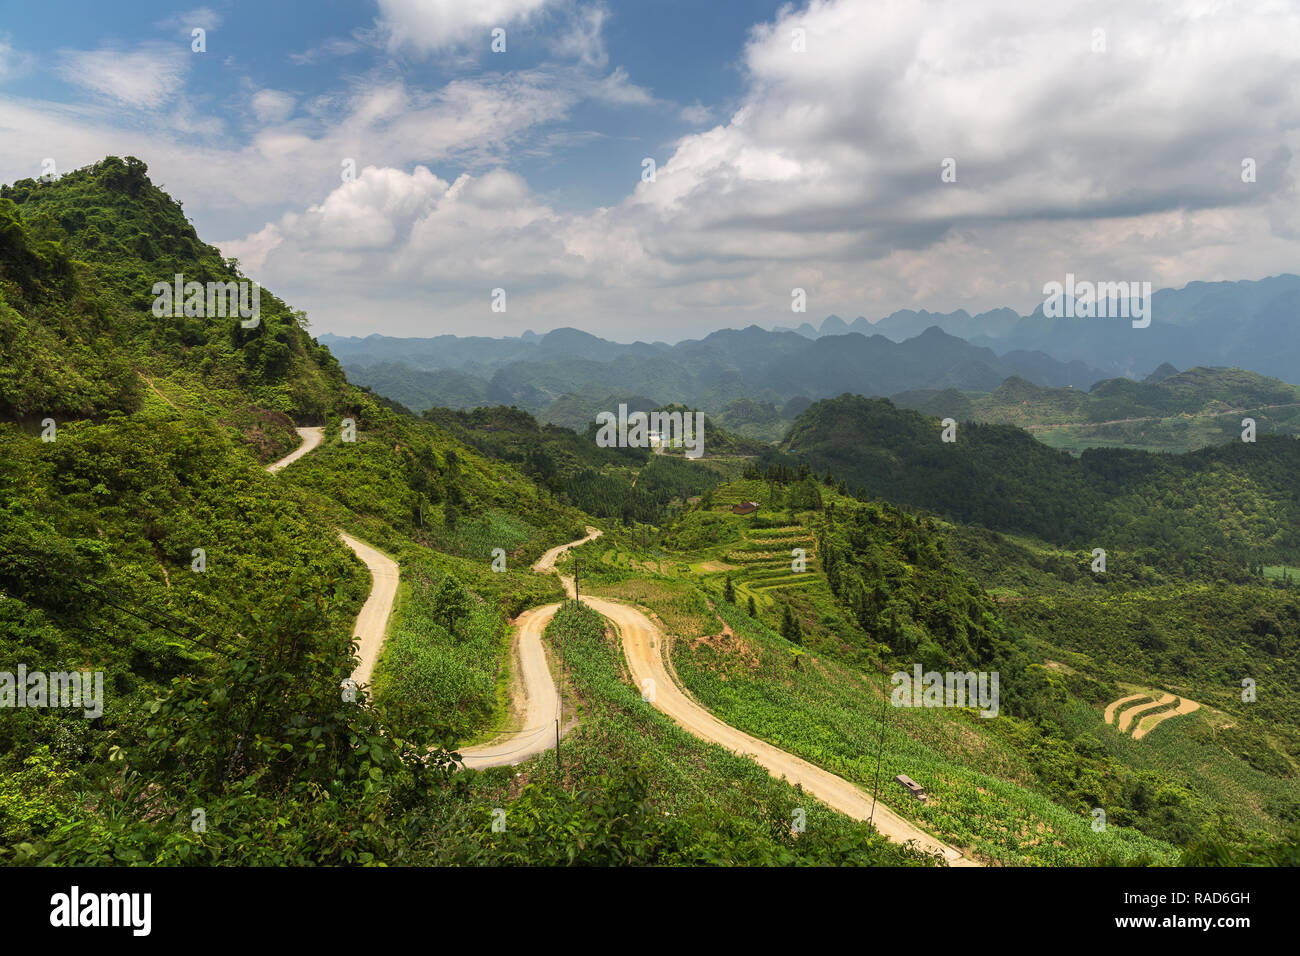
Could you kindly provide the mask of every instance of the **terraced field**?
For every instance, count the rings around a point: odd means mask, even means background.
[[[1195,701],[1164,692],[1144,690],[1136,693],[1131,693],[1112,702],[1105,708],[1104,719],[1107,724],[1115,724],[1121,733],[1129,733],[1136,740],[1140,740],[1162,723],[1171,718],[1195,712],[1202,706]]]

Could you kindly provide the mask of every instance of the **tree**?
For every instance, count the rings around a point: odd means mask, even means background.
[[[780,631],[782,636],[791,642],[797,644],[802,644],[802,630],[798,620],[793,614],[788,604],[784,608],[783,618]]]
[[[751,594],[748,598],[748,605],[747,607],[748,613],[751,617],[756,618],[756,606],[754,598]]]
[[[451,634],[455,635],[458,623],[470,612],[468,596],[463,588],[453,575],[449,574],[443,579],[433,597],[434,609],[434,618]]]
[[[732,579],[729,575],[725,580],[724,593],[724,599],[730,604],[736,604],[736,595]]]

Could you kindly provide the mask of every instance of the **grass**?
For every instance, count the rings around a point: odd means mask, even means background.
[[[690,820],[706,846],[702,856],[680,862],[743,864],[739,847],[759,847],[772,856],[765,862],[855,865],[913,865],[930,861],[920,855],[882,839],[867,826],[830,810],[747,759],[695,738],[641,699],[640,693],[628,682],[619,642],[605,620],[590,610],[566,603],[545,631],[545,640],[553,647],[563,644],[567,679],[566,698],[576,699],[579,724],[562,742],[558,769],[555,754],[542,754],[516,767],[491,769],[472,776],[468,784],[487,806],[508,806],[508,799],[534,784],[573,790],[633,771],[645,781],[653,813]],[[806,830],[796,836],[790,830],[797,810],[806,815]]]
[[[738,609],[723,606],[719,609],[734,631],[758,657],[756,667],[737,667],[731,658],[705,642],[675,641],[673,663],[686,688],[723,720],[871,790],[875,778],[875,754],[882,741],[882,798],[896,811],[960,847],[970,847],[987,860],[1017,864],[1074,865],[1145,859],[1172,863],[1177,852],[1169,845],[1119,826],[1094,834],[1089,815],[1073,813],[1033,790],[1034,772],[1007,741],[985,731],[980,719],[967,712],[935,708],[899,709],[884,706],[885,696],[875,681],[834,662],[806,654],[796,662],[788,642]],[[898,773],[907,773],[928,789],[931,801],[923,805],[909,799],[891,782]]]

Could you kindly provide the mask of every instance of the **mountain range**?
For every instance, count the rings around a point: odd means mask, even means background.
[[[1040,307],[1025,317],[1006,307],[975,315],[903,310],[872,323],[860,315],[851,322],[831,314],[817,327],[723,329],[692,341],[618,343],[572,327],[502,338],[442,336],[419,338],[320,336],[354,380],[418,411],[436,406],[467,408],[503,404],[527,409],[546,421],[574,425],[573,406],[598,407],[630,398],[657,403],[684,403],[720,416],[736,400],[755,400],[779,407],[795,399],[813,401],[847,392],[878,397],[919,390],[992,391],[1013,375],[1039,386],[1087,389],[1099,381],[1119,377],[1138,379],[1173,368],[1234,366],[1289,380],[1300,366],[1300,276],[1286,274],[1256,281],[1192,283],[1181,289],[1161,289],[1152,295],[1153,322],[1149,328],[1133,328],[1128,319],[1049,318]]]

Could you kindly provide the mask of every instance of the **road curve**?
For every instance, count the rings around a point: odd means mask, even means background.
[[[664,663],[666,644],[662,633],[641,611],[616,601],[587,596],[586,603],[617,625],[634,683],[644,692],[652,688],[651,704],[697,737],[753,759],[774,776],[798,785],[831,808],[859,820],[871,819],[879,833],[899,843],[914,842],[922,850],[942,855],[952,866],[975,866],[979,864],[888,809],[883,803],[873,801],[853,783],[724,723],[684,693],[669,676]],[[545,658],[541,635],[561,605],[553,604],[527,610],[517,618],[513,650],[517,664],[516,707],[522,714],[523,729],[483,745],[460,750],[466,768],[513,765],[554,747],[561,704]],[[354,635],[359,643],[359,663],[352,676],[360,684],[368,682],[383,642],[399,579],[399,565],[373,547],[340,531],[343,540],[369,568],[373,579],[372,589],[358,617]],[[323,439],[322,427],[297,428],[304,441],[296,451],[267,467],[268,472],[277,472],[317,447]],[[600,529],[587,526],[587,537],[547,550],[531,568],[538,573],[551,572],[560,555],[601,535]],[[572,577],[560,575],[568,596],[576,594]]]
[[[556,560],[565,552],[588,542],[598,537],[602,534],[601,530],[592,526],[586,526],[587,533],[584,538],[558,546],[547,551],[533,564],[532,571],[539,573],[547,573],[553,571]],[[573,578],[561,574],[561,580],[569,597],[573,597],[575,593]]]
[[[351,676],[358,685],[370,683],[374,666],[385,641],[388,620],[393,608],[400,579],[399,565],[386,555],[368,544],[340,531],[340,537],[366,565],[372,577],[371,590],[357,617],[352,638],[358,643],[358,663]]]
[[[303,443],[288,455],[267,466],[266,470],[270,473],[276,473],[312,451],[322,443],[324,435],[324,427],[299,427],[295,429],[299,436],[303,439]]]
[[[522,729],[504,734],[485,744],[459,750],[466,768],[479,768],[514,765],[554,747],[561,714],[559,694],[547,663],[542,638],[544,630],[559,609],[559,603],[526,610],[515,620],[516,631],[512,646],[516,676],[513,696],[516,721]],[[534,573],[554,572],[555,561],[566,551],[601,535],[600,529],[588,526],[586,537],[548,550],[531,566]],[[573,578],[561,575],[561,582],[570,598],[574,593]]]
[[[560,699],[547,664],[541,636],[560,607],[559,603],[525,610],[516,620],[512,652],[515,664],[515,676],[512,698],[517,725],[523,729],[505,733],[483,745],[459,749],[465,768],[481,769],[488,767],[514,765],[554,747],[560,716]]]
[[[587,596],[583,602],[617,624],[633,681],[654,706],[692,734],[754,760],[774,776],[802,786],[804,790],[833,809],[859,820],[872,820],[879,833],[899,843],[914,841],[922,850],[940,854],[953,866],[976,866],[981,865],[893,812],[877,800],[872,818],[872,799],[854,784],[721,721],[680,689],[667,671],[664,661],[666,647],[663,634],[640,610],[612,600]]]
[[[366,565],[372,577],[370,592],[358,616],[353,635],[359,646],[359,662],[351,676],[360,685],[370,681],[374,665],[384,642],[388,618],[394,605],[400,575],[397,563],[370,545],[340,531],[340,537]],[[295,429],[303,440],[302,444],[288,455],[267,466],[268,473],[276,473],[310,452],[323,443],[324,427],[300,427]]]

